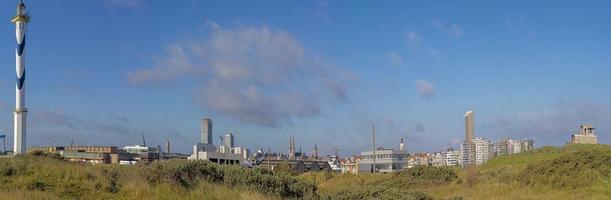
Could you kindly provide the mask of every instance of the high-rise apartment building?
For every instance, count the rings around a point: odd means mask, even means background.
[[[460,145],[460,157],[459,162],[461,167],[467,167],[471,165],[472,163],[472,145],[465,142]]]
[[[473,111],[469,111],[464,114],[465,123],[465,142],[470,145],[474,137],[474,133],[475,129],[474,124],[474,112]]]
[[[494,154],[494,147],[493,143],[489,140],[485,138],[479,137],[475,137],[470,145],[466,143],[461,144],[460,155],[460,166],[465,167],[472,165],[480,165],[491,159]]]
[[[530,150],[534,148],[534,140],[524,139],[513,139],[505,138],[498,141],[494,144],[495,156],[509,155],[516,154]]]
[[[212,139],[212,130],[213,126],[212,124],[212,120],[208,118],[205,118],[201,120],[201,135],[200,137],[201,139],[200,143],[205,144],[213,144]]]
[[[493,149],[493,145],[491,141],[485,138],[479,137],[475,137],[471,146],[474,146],[474,150],[476,150],[472,153],[475,155],[473,160],[475,165],[481,165],[487,161],[491,158],[494,152]]]
[[[443,152],[442,151],[443,162],[444,166],[458,166],[459,162],[459,157],[460,152],[450,148]]]

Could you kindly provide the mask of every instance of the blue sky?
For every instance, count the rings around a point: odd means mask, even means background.
[[[519,1],[503,2],[409,1],[194,1],[95,0],[91,1],[64,0],[60,1],[25,1],[33,18],[28,27],[26,98],[28,110],[28,145],[66,145],[73,139],[79,144],[120,146],[139,143],[142,131],[150,144],[160,144],[169,137],[176,151],[188,152],[191,145],[199,140],[199,120],[203,117],[213,118],[215,138],[226,131],[235,133],[237,144],[254,150],[261,148],[284,152],[288,147],[288,135],[294,135],[297,143],[308,153],[316,143],[323,153],[330,153],[337,148],[344,156],[369,148],[371,125],[376,124],[379,146],[398,147],[399,138],[406,138],[408,151],[437,151],[456,146],[464,137],[463,112],[474,109],[476,115],[476,135],[496,140],[503,137],[535,139],[536,145],[563,145],[582,123],[592,123],[598,130],[600,143],[611,143],[611,92],[611,4],[607,1]],[[0,33],[0,72],[0,129],[12,141],[12,112],[14,108],[14,26],[9,21],[14,14],[14,2],[6,1],[0,15],[6,22]]]

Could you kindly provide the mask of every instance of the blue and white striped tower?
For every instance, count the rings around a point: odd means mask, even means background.
[[[26,153],[26,119],[27,109],[25,106],[25,77],[26,73],[25,66],[25,50],[24,52],[26,41],[26,26],[30,19],[30,18],[26,10],[26,7],[22,0],[17,5],[17,15],[10,21],[16,24],[16,38],[17,42],[16,55],[16,73],[17,77],[16,86],[16,109],[14,113],[14,154],[21,154]]]

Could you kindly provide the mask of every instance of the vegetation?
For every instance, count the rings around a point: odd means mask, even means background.
[[[545,147],[521,154],[498,157],[481,166],[464,169],[456,168],[419,166],[401,172],[389,174],[337,174],[325,172],[307,173],[297,176],[286,171],[274,172],[259,168],[249,169],[237,166],[225,166],[203,161],[172,160],[134,166],[96,165],[70,163],[53,154],[40,154],[7,158],[0,158],[0,199],[254,199],[445,199],[611,199],[611,145],[569,145],[563,148]]]
[[[31,155],[0,159],[0,199],[42,199],[72,199],[127,199],[281,199],[316,199],[315,186],[290,175],[275,174],[263,169],[248,169],[237,166],[224,166],[204,161],[195,161],[177,160],[156,162],[149,165],[128,166],[79,164],[55,159],[48,156],[35,156]]]
[[[299,176],[303,179],[317,185],[319,194],[322,198],[335,199],[472,199],[611,199],[611,145],[568,145],[562,148],[554,147],[544,147],[520,154],[498,157],[481,166],[475,166],[464,169],[456,168],[418,167],[392,174],[339,174],[307,173]]]

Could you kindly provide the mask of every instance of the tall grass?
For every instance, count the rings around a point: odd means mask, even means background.
[[[224,166],[202,161],[169,161],[159,162],[149,165],[130,166],[100,165],[94,166],[87,164],[72,163],[43,156],[18,156],[11,158],[0,158],[0,198],[13,199],[254,199],[302,198],[309,194],[308,198],[316,198],[314,191],[316,187],[294,177],[277,175],[267,171],[248,169],[235,166]],[[252,181],[262,181],[257,183]]]
[[[569,145],[563,148],[545,147],[515,155],[498,157],[481,166],[466,169],[429,167],[420,166],[397,173],[387,174],[337,174],[325,172],[307,173],[297,176],[286,173],[277,173],[258,168],[248,169],[237,166],[223,166],[203,161],[163,161],[150,164],[133,166],[99,165],[80,164],[63,161],[51,156],[18,156],[11,158],[0,158],[0,199],[245,199],[249,200],[270,199],[446,199],[611,199],[611,145]]]

